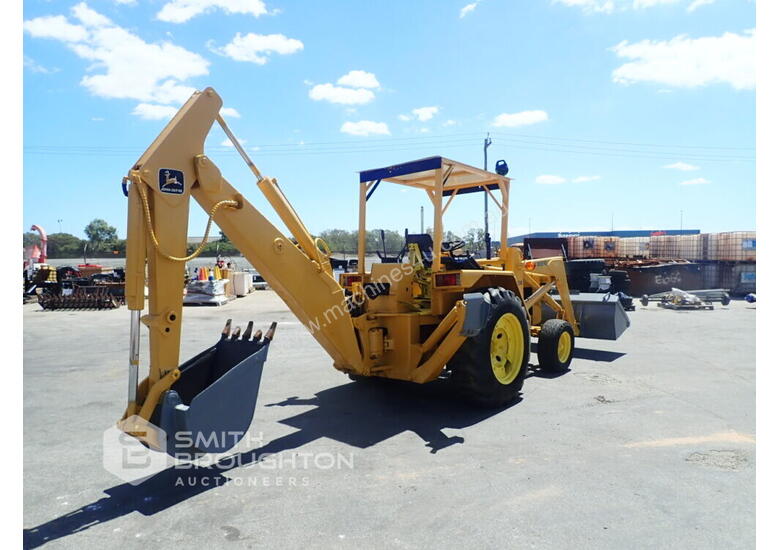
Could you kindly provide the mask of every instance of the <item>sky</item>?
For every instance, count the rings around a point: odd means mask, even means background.
[[[535,231],[573,231],[623,229],[674,229],[683,226],[708,232],[755,229],[755,79],[754,56],[755,3],[749,0],[535,0],[419,1],[97,0],[87,2],[32,0],[24,2],[24,231],[34,224],[83,237],[83,228],[94,218],[103,218],[126,235],[126,200],[120,190],[121,178],[193,91],[210,85],[222,96],[224,117],[264,175],[275,177],[312,234],[331,228],[356,229],[358,216],[358,172],[437,154],[482,167],[484,138],[489,132],[488,168],[505,159],[511,180],[509,236]],[[423,191],[383,184],[368,203],[368,228],[417,231],[423,205],[426,226],[432,226],[432,206]],[[206,153],[221,167],[224,176],[271,221],[280,224],[254,183],[254,178],[217,126],[207,138]],[[483,196],[476,194],[457,198],[445,215],[444,228],[459,234],[483,225]],[[193,201],[188,235],[202,235],[207,217]],[[490,202],[491,234],[499,236],[498,211]]]

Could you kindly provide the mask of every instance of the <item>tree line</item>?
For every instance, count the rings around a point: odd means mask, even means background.
[[[126,249],[126,240],[117,238],[116,228],[101,219],[94,219],[84,229],[85,238],[62,232],[49,234],[47,245],[48,257],[53,259],[90,257],[92,258],[125,257]],[[398,254],[404,246],[404,233],[392,230],[384,230],[384,249],[382,242],[382,232],[379,228],[366,231],[366,251],[368,255],[385,249],[388,255]],[[343,254],[357,254],[358,230],[328,229],[312,237],[319,237],[325,241],[333,253]],[[473,252],[480,251],[484,246],[484,231],[479,228],[471,228],[463,236],[459,236],[450,231],[445,232],[443,240],[448,241],[464,240],[466,244],[466,250]],[[221,231],[219,239],[205,245],[202,255],[207,257],[239,255],[239,251]],[[23,237],[23,246],[40,245],[40,236],[35,232],[24,232]],[[199,243],[188,244],[187,254],[194,252]],[[425,231],[433,235],[432,227]]]
[[[126,241],[117,237],[115,228],[102,219],[95,219],[84,228],[85,239],[65,232],[52,233],[47,236],[47,254],[49,258],[76,258],[84,256],[99,257],[124,256],[125,252]],[[35,245],[40,246],[40,235],[36,232],[24,232],[23,237],[23,247]]]
[[[317,235],[329,245],[331,252],[345,254],[357,254],[358,240],[358,230],[349,231],[341,229],[328,229]],[[465,244],[465,249],[471,252],[476,252],[484,249],[484,230],[480,228],[471,228],[461,236],[449,231],[444,232],[443,241],[454,241],[463,240]],[[384,249],[390,255],[394,255],[401,251],[405,244],[404,233],[392,230],[384,230]],[[372,254],[378,251],[383,252],[383,247],[380,229],[366,230],[366,254]],[[433,235],[433,228],[426,228],[426,233]]]

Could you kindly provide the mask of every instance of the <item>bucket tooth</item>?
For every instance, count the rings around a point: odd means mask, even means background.
[[[222,332],[222,339],[226,339],[230,336],[231,330],[232,319],[228,319]]]
[[[272,322],[267,332],[263,341],[265,342],[269,342],[273,339],[277,325],[276,321]]]
[[[253,321],[249,321],[246,329],[243,335],[243,340],[250,340],[250,338],[252,334],[253,325]]]

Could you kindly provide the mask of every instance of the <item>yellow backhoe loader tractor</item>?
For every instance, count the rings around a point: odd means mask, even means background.
[[[532,337],[538,338],[537,360],[542,369],[566,371],[573,357],[575,336],[616,339],[629,323],[615,296],[570,296],[562,257],[524,260],[519,249],[507,246],[510,179],[442,157],[432,157],[360,173],[359,249],[357,271],[333,276],[327,244],[311,236],[274,179],[261,175],[219,114],[223,102],[213,88],[193,94],[122,180],[128,197],[126,297],[131,316],[129,400],[121,427],[153,448],[172,452],[171,441],[188,441],[188,452],[226,451],[243,435],[253,418],[262,368],[271,338],[226,329],[219,343],[179,367],[179,350],[182,322],[181,263],[199,254],[185,255],[190,196],[194,198],[220,228],[265,279],[332,358],[334,367],[354,378],[379,377],[425,383],[444,376],[468,399],[489,406],[501,406],[516,398],[526,376]],[[407,255],[396,263],[366,263],[366,213],[368,200],[382,183],[399,184],[424,190],[434,207],[434,234],[407,235]],[[501,241],[496,256],[480,260],[463,253],[463,242],[443,242],[445,212],[457,195],[486,191],[501,210]],[[204,140],[216,120],[255,176],[260,190],[284,223],[291,237],[276,228],[223,178],[217,166],[204,153]],[[149,328],[150,360],[148,377],[138,384],[140,322]],[[164,429],[167,443],[157,441],[147,422]],[[142,316],[145,278],[149,288],[148,312]]]

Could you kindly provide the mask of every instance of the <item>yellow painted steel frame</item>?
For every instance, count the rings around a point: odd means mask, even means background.
[[[555,312],[556,318],[565,320],[572,326],[575,336],[579,336],[580,328],[575,316],[570,297],[564,261],[562,257],[551,257],[553,258],[536,259],[525,263],[524,268],[516,273],[530,293],[525,297],[524,302],[531,321],[531,332],[533,336],[537,336],[542,324],[542,304],[547,306]],[[554,286],[561,300],[555,300],[549,293]]]
[[[501,226],[500,249],[507,249],[510,179],[505,177],[468,166],[442,157],[442,167],[432,170],[432,176],[419,178],[389,177],[384,181],[425,190],[432,204],[434,211],[433,258],[432,269],[434,273],[440,271],[442,267],[440,250],[443,237],[443,215],[457,195],[459,190],[477,187],[482,187],[501,211]],[[366,247],[366,216],[369,182],[361,182],[359,190],[358,264],[358,273],[366,273],[365,257]],[[450,183],[458,174],[472,173],[480,178],[477,182]],[[498,186],[501,196],[500,202],[492,193],[490,186]],[[493,262],[500,262],[500,258],[479,260],[480,264],[489,264]],[[444,201],[445,192],[450,193],[445,205]]]
[[[128,308],[137,313],[144,309],[144,281],[148,278],[149,296],[148,313],[140,319],[149,329],[150,351],[149,375],[134,388],[124,417],[138,415],[148,421],[161,395],[177,380],[182,313],[182,280],[190,196],[207,212],[213,212],[213,220],[266,280],[333,359],[334,367],[345,372],[423,382],[434,380],[466,339],[461,333],[465,315],[464,292],[487,286],[502,286],[513,290],[524,300],[536,332],[541,321],[541,305],[546,304],[579,331],[571,307],[563,262],[559,257],[534,261],[532,270],[515,248],[506,247],[510,180],[451,161],[446,173],[438,168],[427,192],[434,205],[434,258],[430,273],[430,304],[414,294],[414,278],[421,275],[411,264],[374,264],[370,275],[365,268],[366,183],[360,184],[360,202],[358,274],[341,274],[341,283],[334,279],[326,250],[314,240],[285,197],[276,180],[262,176],[219,115],[223,100],[210,87],[191,96],[129,172],[126,289]],[[462,184],[444,183],[456,167],[469,177],[485,177],[483,188],[496,182],[501,192],[501,210],[501,246],[496,257],[479,261],[483,269],[457,271],[460,284],[438,288],[435,276],[444,272],[440,254],[443,231],[443,215]],[[254,175],[260,189],[296,241],[285,236],[224,179],[216,166],[204,153],[204,140],[215,121],[221,125]],[[398,278],[390,278],[388,294],[366,298],[367,283],[384,281],[394,267],[400,269]],[[348,280],[353,299],[367,300],[365,312],[352,318],[344,294]],[[162,175],[178,171],[183,179],[179,189],[165,188]],[[548,295],[553,283],[561,297],[561,306]],[[445,206],[442,201],[445,189],[454,191]],[[131,355],[131,366],[138,363]]]
[[[144,307],[144,280],[148,276],[149,300],[148,313],[140,319],[149,329],[150,361],[148,378],[138,383],[136,401],[129,404],[125,416],[136,414],[148,420],[161,394],[169,388],[178,375],[183,296],[182,291],[183,263],[168,258],[185,256],[190,195],[208,212],[220,201],[236,201],[237,207],[218,210],[213,218],[221,229],[263,276],[334,360],[335,366],[344,370],[360,371],[363,360],[350,316],[346,308],[343,289],[333,277],[328,259],[319,249],[273,179],[263,178],[252,164],[259,187],[296,239],[297,245],[283,234],[250,204],[222,177],[218,168],[203,154],[206,136],[215,121],[224,124],[218,114],[223,102],[214,90],[208,88],[191,96],[129,172],[128,179],[132,182],[128,203],[128,232],[126,284],[127,303],[130,310],[142,311]],[[159,179],[166,170],[180,171],[183,177],[182,187],[173,193],[164,191]],[[151,227],[160,246],[154,246],[147,230],[141,195],[142,187],[149,205]]]

